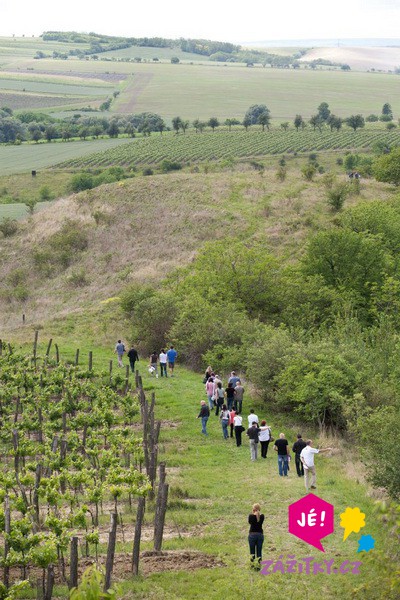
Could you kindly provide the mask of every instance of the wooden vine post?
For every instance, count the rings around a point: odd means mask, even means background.
[[[116,542],[117,524],[117,516],[118,516],[116,512],[112,512],[110,525],[109,538],[107,551],[106,566],[104,589],[105,593],[111,586],[111,579],[113,570],[115,551]]]

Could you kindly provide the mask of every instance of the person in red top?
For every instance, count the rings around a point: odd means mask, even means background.
[[[236,412],[233,408],[232,408],[229,413],[230,415],[229,419],[230,431],[230,437],[233,438],[234,424],[234,419],[237,413]]]

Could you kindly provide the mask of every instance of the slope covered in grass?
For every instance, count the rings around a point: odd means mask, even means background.
[[[19,232],[12,237],[0,239],[0,247],[3,263],[0,298],[4,328],[14,328],[21,324],[21,313],[26,313],[30,323],[43,325],[56,316],[64,320],[103,306],[102,302],[117,296],[126,285],[133,282],[158,282],[178,266],[187,265],[207,240],[237,238],[245,242],[253,238],[264,241],[266,248],[286,260],[294,260],[302,254],[307,236],[330,222],[334,216],[326,203],[326,192],[321,178],[309,183],[301,177],[299,164],[294,161],[289,165],[287,179],[282,183],[276,180],[275,166],[261,174],[248,167],[243,170],[214,173],[183,173],[161,176],[135,178],[104,186],[59,200],[20,224]],[[387,198],[393,193],[390,187],[371,181],[362,183],[361,196],[351,197],[346,201],[350,205],[360,199]]]

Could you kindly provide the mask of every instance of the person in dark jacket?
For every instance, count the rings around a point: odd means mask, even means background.
[[[206,428],[208,419],[210,415],[210,411],[205,401],[201,400],[201,405],[200,412],[197,418],[201,418],[202,420],[202,431],[201,433],[207,436],[208,434]]]
[[[251,563],[253,567],[259,569],[261,568],[262,554],[262,548],[264,540],[263,530],[262,526],[264,521],[264,514],[260,514],[260,505],[257,503],[252,506],[252,513],[249,515],[248,520],[250,527],[248,538],[249,543]],[[257,555],[257,563],[254,562]]]
[[[134,347],[132,344],[127,354],[129,360],[132,373],[136,372],[135,371],[135,362],[139,360],[139,356],[137,351]]]
[[[304,469],[302,461],[301,463],[300,455],[301,451],[307,446],[306,442],[302,439],[302,435],[299,433],[297,436],[297,440],[293,445],[292,450],[295,454],[295,458],[296,470],[299,477],[304,477]]]

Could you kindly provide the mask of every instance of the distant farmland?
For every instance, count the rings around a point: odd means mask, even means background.
[[[130,138],[119,138],[115,139],[105,139],[70,142],[57,142],[34,144],[23,144],[19,146],[8,146],[0,145],[0,175],[5,175],[17,173],[22,173],[33,170],[42,169],[53,165],[62,160],[67,160],[87,154],[92,154],[96,151],[110,148],[130,142]]]

